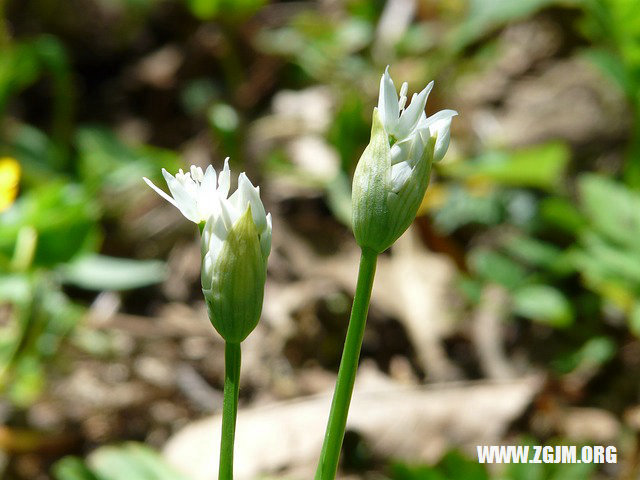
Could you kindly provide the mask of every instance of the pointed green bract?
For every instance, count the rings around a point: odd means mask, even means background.
[[[422,201],[428,185],[436,138],[428,137],[426,146],[422,142],[422,137],[416,135],[405,152],[406,157],[401,160],[406,165],[398,165],[407,169],[406,178],[401,182],[394,182],[392,176],[392,162],[389,136],[381,120],[377,107],[373,114],[371,140],[360,158],[354,175],[352,197],[352,215],[354,235],[358,244],[380,253],[388,248],[408,227],[413,220]]]
[[[215,328],[227,342],[241,343],[257,325],[261,313],[266,277],[266,261],[260,243],[260,235],[252,217],[250,204],[244,213],[230,229],[219,253],[215,258],[210,273],[210,288],[202,288],[207,305],[210,320]],[[208,281],[202,284],[209,286]]]

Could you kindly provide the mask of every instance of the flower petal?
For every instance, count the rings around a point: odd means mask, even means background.
[[[270,213],[266,215],[266,228],[264,232],[260,236],[260,243],[262,255],[265,260],[268,258],[271,249],[272,229],[272,218]]]
[[[388,72],[389,68],[388,65],[385,71],[381,78],[378,103],[378,109],[380,113],[381,119],[386,131],[390,134],[394,134],[397,125],[399,113],[398,97],[395,86]]]
[[[258,232],[262,232],[266,227],[266,213],[259,195],[259,190],[255,187],[253,185],[248,178],[245,173],[241,173],[238,180],[238,188],[241,192],[242,203],[241,208],[242,209],[246,207],[247,203],[251,205],[252,216]]]
[[[227,157],[224,162],[224,166],[222,170],[218,176],[218,192],[223,198],[227,198],[229,193],[230,185],[230,176],[229,161],[229,157]]]
[[[446,110],[433,115],[432,117],[436,117],[436,115],[441,114],[436,119],[431,121],[429,125],[429,131],[432,137],[436,136],[436,142],[434,148],[434,154],[433,161],[436,162],[440,161],[445,155],[448,149],[450,141],[450,127],[453,115],[454,117],[458,113],[452,110]]]
[[[177,205],[174,199],[154,184],[148,178],[144,177],[143,178],[143,179],[146,183],[149,186],[161,196],[161,197],[169,202],[173,205],[177,207]]]
[[[406,162],[401,162],[396,164],[391,167],[391,189],[393,193],[398,193],[409,179],[412,173],[412,167]]]
[[[187,219],[196,223],[198,223],[203,219],[200,219],[196,208],[196,199],[187,191],[182,183],[164,169],[162,169],[162,173],[166,181],[170,191],[175,201],[174,205],[178,208]]]
[[[416,127],[426,106],[427,99],[430,92],[433,87],[434,83],[432,80],[418,95],[414,95],[408,108],[403,113],[399,120],[396,135],[398,139],[402,139],[409,135]]]

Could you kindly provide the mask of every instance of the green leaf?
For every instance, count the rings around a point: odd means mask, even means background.
[[[56,462],[51,469],[55,480],[103,480],[91,472],[81,458],[71,456],[67,456]]]
[[[63,282],[75,285],[79,287],[91,290],[125,290],[138,288],[162,282],[166,275],[166,267],[163,262],[154,260],[136,260],[112,257],[94,254],[82,257],[69,264],[59,267]]]
[[[532,266],[554,271],[560,273],[567,273],[571,271],[572,267],[561,250],[551,243],[541,241],[534,238],[521,235],[513,235],[508,238],[505,243],[505,247],[508,253]]]
[[[596,336],[588,340],[576,351],[562,357],[553,362],[553,367],[561,373],[569,373],[577,368],[590,368],[597,367],[609,361],[615,356],[617,349],[616,343],[612,338],[601,336]]]
[[[469,0],[468,17],[453,32],[449,38],[449,42],[454,51],[458,51],[506,23],[524,18],[543,8],[553,5],[575,5],[578,1],[564,0],[478,0]]]
[[[640,302],[636,302],[633,307],[630,313],[629,318],[629,329],[636,337],[640,337]]]
[[[474,160],[443,165],[441,169],[442,174],[456,178],[469,179],[476,181],[487,181],[503,185],[525,187],[532,187],[552,191],[560,189],[566,166],[570,157],[570,151],[565,144],[558,142],[552,142],[545,144],[526,148],[511,152],[496,151],[487,153]]]
[[[557,328],[564,328],[570,326],[573,322],[574,314],[570,303],[562,293],[557,289],[548,285],[527,285],[517,290],[512,297],[514,313],[541,323],[547,324]]]
[[[20,231],[23,227],[32,227],[37,233],[37,243],[34,260],[35,265],[48,267],[71,260],[74,256],[97,249],[99,234],[97,223],[98,207],[94,198],[90,197],[84,188],[78,185],[51,182],[47,185],[32,189],[21,196],[15,204],[0,217],[0,252],[9,258],[12,254]]]
[[[444,474],[438,471],[435,467],[423,466],[412,466],[400,463],[397,463],[391,466],[391,480],[447,480]]]
[[[143,145],[131,146],[124,144],[110,131],[96,127],[86,127],[79,130],[76,136],[76,144],[79,152],[81,176],[91,191],[107,188],[112,192],[119,192],[126,189],[143,185],[142,180],[144,176],[154,179],[161,179],[160,168],[163,167],[170,171],[175,172],[180,164],[179,158],[176,153],[169,150]]]
[[[582,208],[590,221],[594,229],[617,244],[627,246],[640,254],[640,194],[627,189],[624,185],[613,180],[592,174],[585,174],[579,178],[579,190]]]
[[[584,53],[585,57],[594,64],[612,80],[631,99],[636,95],[638,80],[634,78],[626,68],[622,60],[616,55],[604,49],[591,48]]]
[[[438,464],[439,468],[444,472],[448,480],[488,480],[489,478],[486,469],[476,461],[478,459],[469,459],[456,450],[454,450],[447,453]]]
[[[586,224],[586,220],[574,205],[568,199],[554,196],[542,199],[539,205],[539,212],[542,219],[556,228],[573,235],[577,235]]]
[[[499,284],[509,289],[513,289],[518,287],[525,281],[526,271],[523,267],[505,255],[489,250],[482,249],[472,252],[469,259],[471,267],[475,274],[486,281]]]
[[[128,443],[123,445],[103,447],[92,453],[88,458],[88,464],[101,480],[189,480],[187,477],[177,472],[165,462],[159,454],[144,445],[133,443]]]

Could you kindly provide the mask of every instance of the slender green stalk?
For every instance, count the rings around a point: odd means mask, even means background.
[[[315,480],[333,480],[336,474],[340,452],[344,436],[348,412],[353,390],[372,289],[377,261],[377,253],[370,249],[363,247],[360,263],[356,290],[342,356],[323,445],[316,473]]]
[[[241,362],[241,347],[239,343],[234,343],[226,342],[225,347],[225,375],[223,397],[222,429],[220,453],[219,474],[218,480],[233,480],[233,464],[234,444],[238,402],[240,370]]]

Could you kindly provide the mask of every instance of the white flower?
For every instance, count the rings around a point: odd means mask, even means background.
[[[423,198],[427,187],[432,163],[442,159],[449,145],[451,119],[458,113],[452,110],[443,110],[429,117],[424,112],[428,96],[433,86],[432,81],[418,94],[414,94],[409,106],[405,109],[408,86],[406,82],[402,85],[399,98],[387,68],[381,78],[378,105],[374,110],[371,139],[356,168],[353,184],[353,223],[354,233],[360,246],[368,247],[381,252],[390,246],[406,229],[412,221]]]
[[[230,173],[227,156],[224,166],[217,179],[215,169],[210,165],[203,174],[202,168],[192,165],[189,171],[184,173],[182,169],[174,176],[162,168],[162,172],[170,191],[172,197],[156,186],[148,178],[143,177],[144,181],[162,197],[179,209],[188,220],[198,224],[206,221],[210,216],[219,214],[220,208],[218,198],[227,198],[230,186]]]
[[[228,199],[221,196],[218,197],[219,207],[215,210],[220,213],[212,215],[207,221],[202,233],[201,250],[203,261],[201,274],[202,278],[203,288],[210,288],[210,282],[214,273],[213,268],[230,233],[240,218],[250,209],[252,219],[255,226],[262,257],[265,265],[271,249],[272,223],[271,213],[267,215],[259,195],[259,187],[254,187],[244,172],[238,177],[238,188]]]
[[[402,85],[399,99],[398,97],[395,86],[388,72],[389,68],[388,65],[381,79],[378,103],[378,110],[386,132],[397,141],[401,141],[413,134],[420,119],[424,112],[428,96],[434,84],[433,80],[418,94],[413,94],[409,107],[405,109],[407,97],[408,84],[405,81]]]
[[[266,277],[267,262],[271,247],[272,225],[271,214],[266,214],[259,192],[259,187],[255,187],[243,172],[238,176],[238,189],[229,197],[230,181],[230,172],[227,158],[216,182],[216,172],[210,165],[203,174],[201,168],[194,166],[185,174],[181,169],[175,177],[162,170],[172,196],[168,195],[145,177],[145,182],[164,198],[178,208],[186,218],[200,225],[204,222],[201,241],[201,283],[211,323],[227,342],[239,343],[255,328],[261,313]]]

